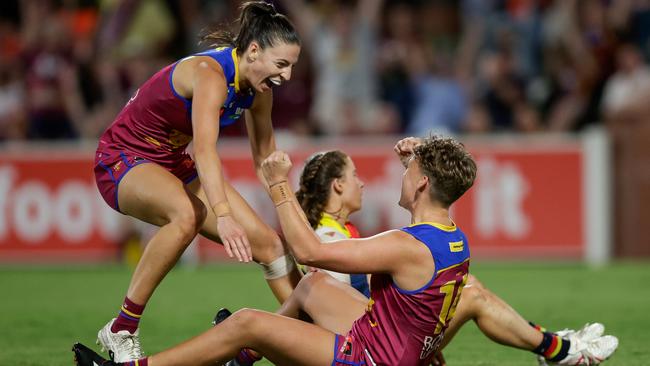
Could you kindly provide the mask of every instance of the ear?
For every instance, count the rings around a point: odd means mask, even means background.
[[[430,184],[428,176],[424,175],[418,180],[418,181],[416,186],[418,191],[423,192],[428,189],[429,184]]]
[[[259,44],[255,41],[252,41],[249,45],[247,49],[247,61],[252,62],[253,62],[258,58],[259,54],[260,48]]]
[[[332,182],[332,189],[338,194],[342,194],[343,190],[343,185],[340,178],[335,178]]]

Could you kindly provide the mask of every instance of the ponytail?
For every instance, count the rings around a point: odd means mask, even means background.
[[[250,1],[243,4],[240,9],[241,13],[238,21],[239,25],[239,30],[236,35],[229,31],[225,30],[219,30],[204,32],[201,37],[201,43],[208,43],[212,47],[218,47],[222,46],[235,47],[242,53],[254,41],[258,42],[262,49],[273,46],[279,41],[283,43],[300,45],[300,40],[295,28],[288,18],[282,14],[278,13],[273,5],[264,1]]]

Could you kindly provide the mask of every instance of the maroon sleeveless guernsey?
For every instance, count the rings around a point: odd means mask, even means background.
[[[168,168],[184,158],[186,148],[192,138],[191,100],[181,96],[173,89],[172,76],[178,62],[165,67],[154,75],[140,87],[100,138],[98,152],[107,149],[125,151]],[[227,98],[220,110],[219,126],[225,126],[238,121],[245,109],[250,108],[255,94],[251,92],[240,93],[236,50],[227,46],[197,54],[212,57],[222,66],[227,82]]]
[[[455,226],[447,226],[431,223],[420,223],[402,229],[426,245],[432,254],[437,271],[428,284],[417,290],[407,291],[399,288],[393,281],[391,275],[381,274],[373,274],[371,280],[371,296],[365,314],[355,322],[349,334],[363,346],[367,365],[413,366],[418,365],[429,365],[430,359],[442,340],[446,328],[454,312],[467,278],[469,267],[469,248],[465,235]]]

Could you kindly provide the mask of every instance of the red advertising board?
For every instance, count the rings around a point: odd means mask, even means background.
[[[102,200],[95,186],[92,170],[92,152],[68,150],[40,151],[26,150],[19,153],[1,153],[0,158],[0,262],[41,262],[79,260],[93,261],[116,257],[118,253],[118,242],[123,234],[121,216],[113,214]]]
[[[474,256],[504,258],[539,258],[543,257],[582,258],[585,248],[583,186],[583,151],[578,139],[559,143],[503,145],[476,143],[468,145],[480,168],[475,186],[452,208],[452,217],[467,235]],[[53,151],[22,150],[18,153],[0,152],[0,262],[34,262],[111,260],[119,256],[119,244],[131,229],[131,221],[113,211],[103,202],[96,189],[92,172],[92,151],[57,150]],[[392,153],[390,140],[381,139],[373,143],[357,144],[298,144],[289,151],[294,163],[292,179],[296,187],[301,164],[309,154],[323,149],[337,147],[349,153],[355,161],[359,175],[365,181],[363,209],[351,217],[364,235],[371,235],[380,231],[409,224],[409,214],[397,205],[403,169]],[[227,180],[237,189],[266,222],[277,228],[274,207],[255,177],[246,142],[227,146],[221,153]],[[198,247],[199,259],[206,260],[224,257],[220,247],[203,238]]]

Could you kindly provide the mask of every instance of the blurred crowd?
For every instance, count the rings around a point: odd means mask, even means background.
[[[303,38],[303,51],[289,83],[274,91],[274,123],[277,129],[300,135],[341,135],[398,133],[423,135],[431,131],[474,134],[502,132],[574,131],[621,116],[650,103],[650,0],[426,0],[400,1],[378,0],[274,0],[276,7],[291,18]],[[232,27],[240,2],[229,0],[7,0],[0,2],[0,140],[51,140],[97,138],[141,84],[164,65],[205,48],[199,44],[200,32],[217,27]],[[227,135],[244,135],[243,124],[237,124],[222,131]]]

